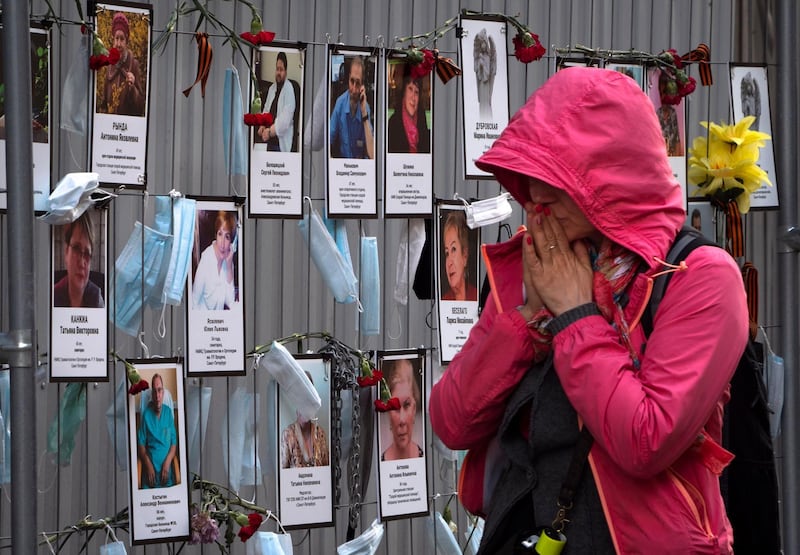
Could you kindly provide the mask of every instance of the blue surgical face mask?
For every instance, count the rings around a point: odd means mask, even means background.
[[[196,200],[182,197],[171,198],[171,206],[173,245],[163,288],[165,304],[177,306],[181,303],[185,288],[192,251],[196,221]]]
[[[78,218],[92,205],[114,195],[107,191],[98,190],[99,182],[99,174],[88,172],[77,172],[65,175],[50,195],[47,204],[47,212],[38,218],[49,224],[54,225],[63,225],[73,222]]]
[[[223,137],[223,146],[227,175],[247,175],[248,171],[247,162],[247,149],[246,128],[243,122],[242,96],[238,73],[235,67],[226,68],[223,92],[223,110],[222,115]]]
[[[115,541],[113,542],[107,543],[100,546],[100,555],[127,555],[124,542],[119,541]]]
[[[380,331],[381,299],[379,263],[377,237],[361,237],[360,271],[361,289],[360,297],[363,310],[359,316],[360,334],[365,335],[379,335]]]
[[[258,531],[247,541],[246,548],[246,555],[291,555],[293,550],[287,551],[285,546],[291,546],[291,536],[288,534],[277,534],[272,532]]]
[[[343,220],[336,220],[327,218],[327,216],[323,216],[322,218],[326,228],[333,238],[337,248],[344,260],[345,264],[352,271],[353,267],[348,238],[347,233],[346,222]]]
[[[310,205],[309,213],[297,223],[301,233],[309,249],[313,262],[321,274],[327,286],[338,302],[348,304],[358,301],[358,293],[357,280],[353,272],[352,267],[348,265],[339,251],[333,238],[326,228],[319,213]]]
[[[75,436],[86,416],[86,383],[68,383],[63,392],[58,415],[51,423],[48,433],[48,452],[58,455],[58,463],[62,466],[70,465],[71,455],[75,445]]]
[[[113,284],[109,313],[118,329],[132,336],[137,336],[142,317],[142,299],[148,299],[154,290],[162,291],[168,266],[162,262],[170,256],[173,236],[161,233],[144,225],[137,221],[132,234],[115,262]]]

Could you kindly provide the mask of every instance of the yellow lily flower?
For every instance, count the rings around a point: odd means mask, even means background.
[[[701,122],[709,131],[708,137],[696,137],[689,151],[689,167],[687,175],[689,182],[698,187],[693,194],[701,194],[707,197],[735,198],[740,212],[745,213],[750,209],[750,195],[761,187],[762,183],[772,186],[765,171],[757,165],[760,149],[770,135],[749,129],[754,121],[753,116],[747,116],[735,125],[721,125],[710,122]]]

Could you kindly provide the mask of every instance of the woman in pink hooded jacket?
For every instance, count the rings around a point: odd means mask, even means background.
[[[729,397],[729,382],[746,344],[748,331],[744,287],[735,261],[722,249],[707,245],[694,249],[679,268],[667,268],[663,261],[685,219],[683,194],[670,169],[663,137],[651,102],[632,79],[617,72],[592,68],[568,68],[555,73],[521,108],[491,148],[476,163],[493,174],[526,210],[527,227],[505,243],[482,247],[492,293],[468,340],[430,394],[430,414],[433,430],[450,449],[470,449],[462,469],[458,493],[467,510],[487,516],[480,554],[509,552],[522,535],[552,523],[560,490],[582,425],[594,439],[569,517],[565,553],[732,553],[732,533],[720,493],[719,474],[732,457],[720,446],[723,408]],[[646,338],[640,323],[657,272],[676,271],[653,319],[653,331]]]

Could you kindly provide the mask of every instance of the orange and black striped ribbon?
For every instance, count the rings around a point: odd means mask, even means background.
[[[750,262],[746,262],[742,268],[742,273],[747,299],[747,303],[749,315],[749,329],[751,338],[755,339],[758,329],[758,272],[755,266]]]
[[[208,39],[208,33],[200,32],[196,32],[195,37],[198,47],[198,56],[197,75],[195,80],[192,85],[183,91],[184,96],[188,97],[193,87],[199,82],[201,83],[201,95],[204,99],[206,85],[208,78],[213,57],[212,47]]]
[[[726,233],[728,243],[726,247],[728,251],[734,258],[738,258],[744,256],[744,245],[742,219],[737,203],[732,200],[726,203],[724,207],[725,211]]]
[[[697,48],[689,52],[681,57],[681,60],[687,62],[694,62],[698,64],[700,79],[703,86],[709,86],[713,84],[713,80],[710,63],[710,48],[704,43],[700,43]]]
[[[447,57],[437,57],[435,66],[436,72],[443,84],[445,84],[454,77],[462,74],[462,70],[458,67],[452,59]]]

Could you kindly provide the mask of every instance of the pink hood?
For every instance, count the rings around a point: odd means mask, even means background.
[[[618,72],[597,68],[571,67],[559,71],[534,93],[513,117],[493,146],[476,161],[478,167],[493,174],[522,206],[529,200],[525,176],[535,177],[567,192],[582,209],[591,223],[607,237],[641,256],[651,267],[656,266],[653,256],[664,256],[685,219],[684,202],[681,189],[669,166],[665,144],[652,103],[633,80]]]

